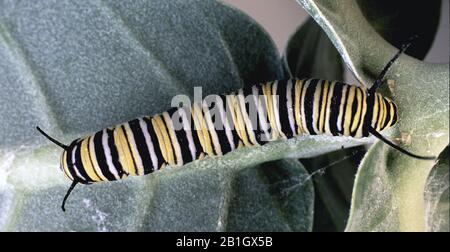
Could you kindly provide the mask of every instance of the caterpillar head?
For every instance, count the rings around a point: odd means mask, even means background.
[[[371,126],[378,131],[382,131],[391,127],[396,124],[398,116],[397,115],[397,107],[394,102],[389,99],[384,97],[378,93],[375,93],[373,106]]]
[[[60,165],[60,169],[62,170],[66,177],[73,181],[79,182],[83,184],[88,184],[92,183],[85,178],[88,177],[84,174],[84,169],[81,161],[80,152],[79,148],[80,148],[79,141],[80,143],[81,139],[75,139],[66,149],[65,147],[61,156]]]
[[[74,169],[74,165],[69,161],[67,160],[72,160],[72,158],[66,158],[71,156],[70,155],[75,153],[77,144],[79,140],[80,139],[78,139],[74,141],[68,146],[63,144],[55,139],[51,137],[38,127],[36,127],[37,130],[48,139],[54,143],[64,149],[61,158],[61,168],[67,177],[73,181],[64,198],[61,206],[63,211],[65,211],[65,203],[68,197],[78,182],[79,183],[88,184],[88,182],[84,179],[81,180],[81,178],[77,176],[79,175],[78,173],[75,177],[70,173],[70,169]]]

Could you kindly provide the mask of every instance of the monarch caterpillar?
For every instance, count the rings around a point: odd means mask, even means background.
[[[379,132],[392,126],[397,122],[397,107],[391,100],[375,92],[381,85],[388,70],[398,57],[412,44],[407,42],[385,66],[369,90],[339,82],[314,79],[293,79],[274,81],[242,89],[230,95],[217,96],[211,104],[201,103],[194,103],[191,107],[175,108],[154,116],[135,119],[112,128],[107,128],[87,137],[76,139],[68,147],[48,135],[37,126],[37,130],[54,143],[64,149],[61,158],[61,169],[68,178],[73,181],[62,202],[62,210],[65,211],[65,203],[71,192],[78,183],[89,184],[97,182],[118,180],[133,175],[145,175],[168,166],[180,166],[206,156],[220,156],[239,148],[246,146],[262,145],[273,140],[291,138],[301,134],[321,134],[350,136],[360,138],[372,135],[405,154],[415,158],[431,160],[436,158],[416,155],[396,145],[382,136]],[[217,110],[215,116],[210,115],[212,110]],[[222,127],[217,128],[217,121]],[[246,102],[245,97],[250,97]]]

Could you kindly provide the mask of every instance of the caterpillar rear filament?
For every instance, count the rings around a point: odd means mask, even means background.
[[[63,200],[62,208],[65,212],[65,202],[77,183],[88,184],[97,182],[118,180],[134,175],[145,175],[168,166],[180,166],[206,156],[221,156],[241,147],[263,145],[268,142],[280,139],[287,139],[304,134],[313,135],[324,134],[336,136],[366,137],[373,135],[399,151],[415,158],[431,160],[436,158],[416,155],[405,150],[383,137],[379,132],[391,127],[397,122],[397,106],[389,99],[376,92],[390,67],[399,56],[411,43],[402,46],[400,50],[384,68],[370,89],[349,85],[341,82],[316,79],[294,79],[274,81],[253,86],[228,95],[215,96],[213,100],[194,103],[191,107],[174,108],[157,115],[135,119],[117,126],[99,131],[92,135],[77,139],[67,146],[50,137],[38,127],[39,131],[50,140],[64,149],[61,158],[61,168],[66,176],[73,181]]]

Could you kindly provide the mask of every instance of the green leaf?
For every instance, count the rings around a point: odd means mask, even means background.
[[[449,192],[449,146],[440,154],[437,165],[433,167],[427,180],[425,191],[425,198],[426,230],[429,231],[450,232],[449,214],[450,210],[450,205],[449,201],[450,197]]]
[[[359,168],[353,192],[351,213],[346,229],[350,231],[367,230],[426,231],[424,194],[426,179],[435,162],[417,160],[397,152],[378,142],[372,147]],[[428,64],[404,55],[394,64],[386,79],[396,80],[392,88],[392,93],[399,110],[399,123],[389,134],[391,139],[400,137],[400,131],[407,140],[402,145],[413,152],[425,155],[438,155],[448,144],[448,134],[449,100],[448,96],[449,64]],[[364,86],[370,86],[374,78],[397,50],[388,44],[367,22],[355,1],[334,1],[324,0],[308,1],[298,0],[321,26],[332,40],[347,65]]]
[[[9,1],[0,3],[0,150],[0,230],[197,230],[311,230],[312,199],[309,181],[299,182],[300,187],[293,187],[291,179],[305,177],[301,165],[281,160],[281,166],[271,171],[263,165],[262,171],[255,167],[266,162],[286,158],[315,156],[341,148],[363,144],[369,141],[321,136],[310,137],[304,136],[286,141],[277,141],[261,147],[244,148],[220,158],[209,157],[178,168],[169,168],[148,176],[130,178],[124,181],[99,183],[89,186],[77,186],[68,201],[66,214],[60,210],[60,204],[69,184],[58,169],[60,149],[43,138],[34,128],[38,124],[51,135],[65,143],[84,134],[140,116],[161,112],[169,108],[171,98],[177,94],[187,94],[192,97],[194,86],[202,86],[204,96],[211,93],[224,93],[242,86],[283,77],[280,60],[272,41],[262,29],[245,15],[216,1],[181,0],[103,1]],[[247,181],[260,190],[250,191]],[[249,209],[246,205],[247,199],[256,207]],[[294,189],[287,197],[290,201],[286,203],[285,192]]]

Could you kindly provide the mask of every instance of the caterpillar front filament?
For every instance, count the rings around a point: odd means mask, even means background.
[[[405,154],[419,159],[434,159],[413,154],[385,139],[379,132],[391,127],[397,122],[397,106],[389,99],[374,91],[380,86],[389,67],[410,44],[406,44],[384,68],[374,85],[369,90],[340,82],[315,79],[293,79],[273,81],[241,89],[229,95],[217,95],[212,99],[193,104],[188,107],[174,108],[157,115],[135,119],[117,126],[99,131],[92,135],[74,140],[69,146],[62,144],[49,136],[37,127],[41,133],[64,149],[61,158],[61,168],[66,176],[73,182],[63,201],[62,210],[68,196],[77,183],[90,184],[95,182],[119,180],[132,175],[145,175],[168,166],[180,166],[206,156],[222,156],[238,148],[262,145],[273,140],[286,139],[305,134],[312,135],[323,134],[337,136],[366,137],[371,134]]]

